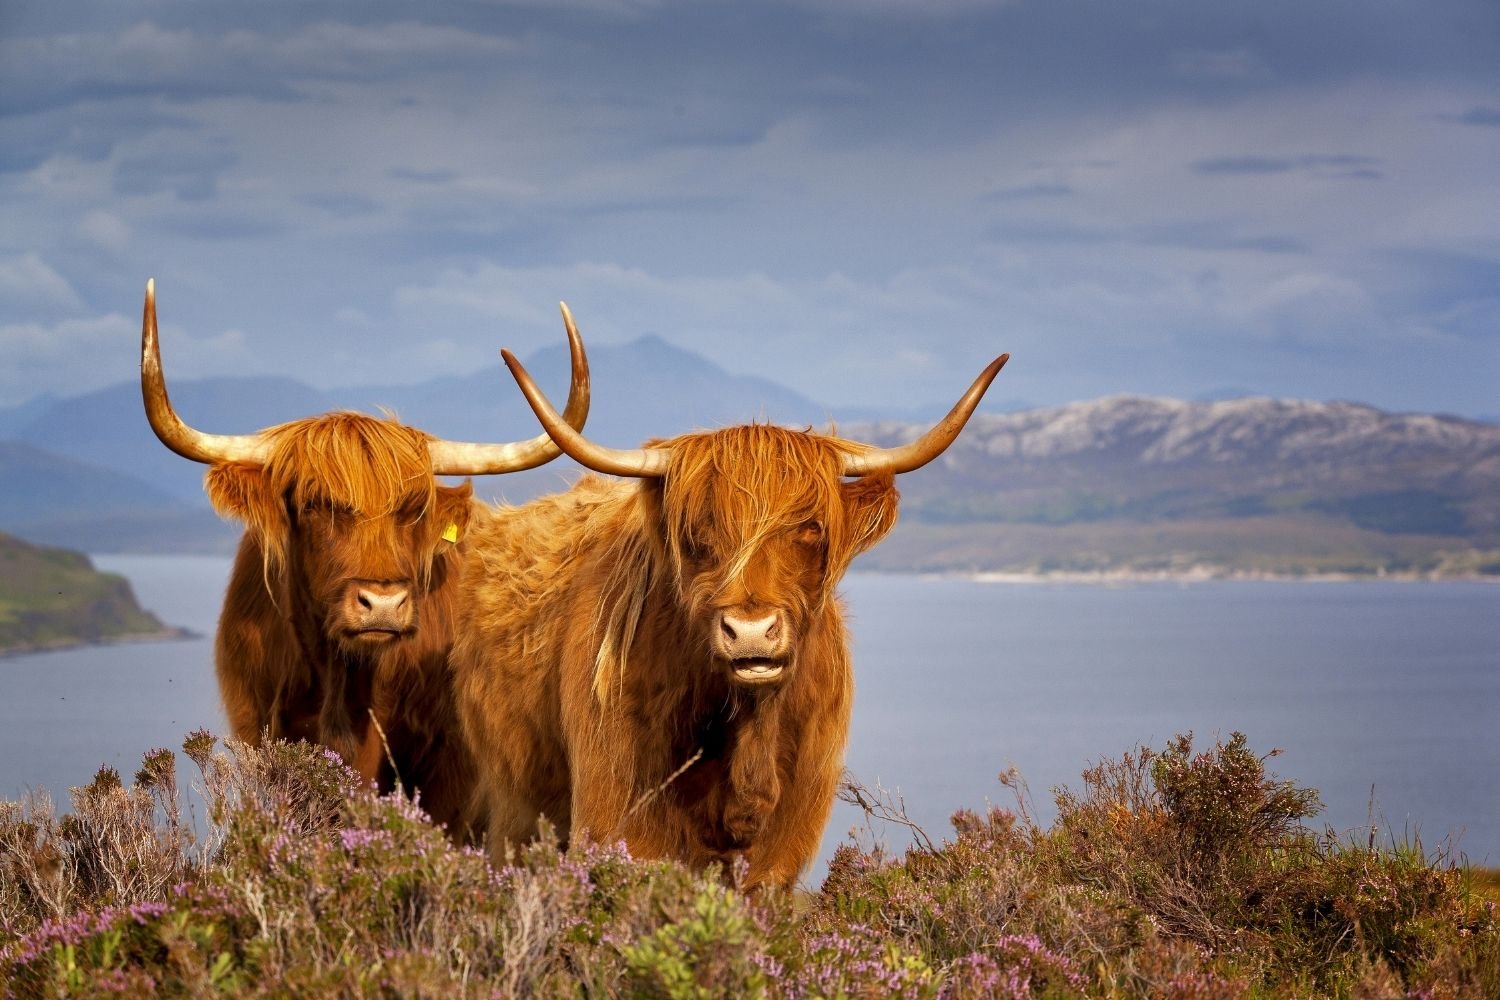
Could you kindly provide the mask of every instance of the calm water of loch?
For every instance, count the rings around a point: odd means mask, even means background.
[[[1473,861],[1500,866],[1500,585],[1379,583],[1016,584],[853,574],[843,587],[852,622],[858,691],[847,764],[862,782],[900,791],[910,816],[934,834],[944,834],[953,809],[1011,802],[995,775],[1013,762],[1030,785],[1040,817],[1051,819],[1050,786],[1072,784],[1087,763],[1190,730],[1203,742],[1243,730],[1257,751],[1285,749],[1270,765],[1279,776],[1318,788],[1327,809],[1317,821],[1348,832],[1364,829],[1372,810],[1383,837],[1419,834],[1430,849],[1449,838]],[[165,620],[203,633],[198,640],[77,649],[0,660],[0,798],[44,786],[59,799],[106,762],[130,776],[147,748],[178,745],[197,726],[225,732],[212,673],[211,636],[228,570],[225,558],[105,555],[96,563],[130,578],[142,602]],[[825,857],[860,817],[841,804],[825,837]],[[906,842],[897,829],[881,834],[894,847]]]

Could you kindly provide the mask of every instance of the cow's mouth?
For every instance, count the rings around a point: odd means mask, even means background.
[[[372,627],[368,628],[351,630],[348,634],[353,640],[379,644],[394,642],[408,634],[408,630],[386,627]]]
[[[730,665],[735,679],[741,683],[752,684],[765,683],[778,680],[783,673],[786,665],[785,661],[768,658],[746,657],[731,660]]]

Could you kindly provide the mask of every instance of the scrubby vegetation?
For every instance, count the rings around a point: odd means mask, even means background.
[[[204,805],[191,809],[179,800],[176,753],[155,749],[129,784],[108,768],[72,794],[72,811],[60,818],[44,798],[0,805],[0,981],[9,996],[458,996],[867,997],[1474,998],[1500,996],[1500,937],[1492,881],[1411,845],[1341,842],[1304,825],[1318,807],[1316,793],[1271,777],[1240,735],[1200,753],[1182,736],[1158,752],[1144,747],[1087,769],[1079,790],[1058,790],[1056,821],[1039,824],[1015,775],[1015,809],[956,814],[952,839],[936,845],[923,833],[901,858],[851,844],[840,847],[821,888],[793,894],[740,892],[734,871],[695,875],[674,864],[637,862],[616,845],[536,843],[495,869],[478,850],[454,848],[407,797],[375,795],[330,752],[305,745],[223,746],[199,731],[183,745]],[[879,818],[892,806],[851,785],[846,794]]]

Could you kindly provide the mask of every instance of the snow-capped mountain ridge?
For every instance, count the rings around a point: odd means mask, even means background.
[[[1122,395],[1006,414],[977,413],[948,454],[957,462],[969,451],[1010,459],[1041,460],[1082,454],[1125,453],[1148,465],[1194,461],[1231,462],[1251,458],[1273,458],[1284,461],[1310,461],[1333,454],[1374,456],[1395,453],[1448,454],[1493,462],[1500,458],[1500,426],[1451,416],[1390,413],[1365,404],[1251,397],[1211,402],[1192,402],[1163,398]],[[851,434],[861,430],[883,441],[910,440],[926,429],[922,426],[882,422],[847,428]]]

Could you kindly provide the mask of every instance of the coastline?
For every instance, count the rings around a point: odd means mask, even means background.
[[[143,644],[172,641],[187,641],[202,638],[202,634],[190,629],[173,626],[167,626],[160,630],[143,633],[132,633],[92,639],[82,638],[59,638],[42,642],[20,644],[0,647],[0,659],[86,647]]]
[[[935,580],[959,580],[978,583],[1027,585],[1046,584],[1082,584],[1106,586],[1145,584],[1185,585],[1211,583],[1261,582],[1323,584],[1338,583],[1471,583],[1500,584],[1500,575],[1420,572],[1383,573],[1337,573],[1327,572],[1298,574],[1253,570],[1238,570],[1219,567],[1198,566],[1171,570],[1134,570],[1130,569],[1033,571],[1008,570],[933,571],[915,570],[905,571],[889,569],[852,570],[853,574],[872,576],[901,577]]]
[[[1196,567],[1183,570],[1148,571],[1144,570],[1051,571],[1047,572],[982,571],[958,574],[933,574],[959,577],[980,583],[1074,583],[1104,585],[1154,583],[1187,584],[1228,582],[1329,583],[1444,583],[1449,582],[1500,583],[1500,576],[1476,574],[1396,573],[1342,573],[1330,572],[1295,574],[1250,570],[1232,570],[1210,567]]]

